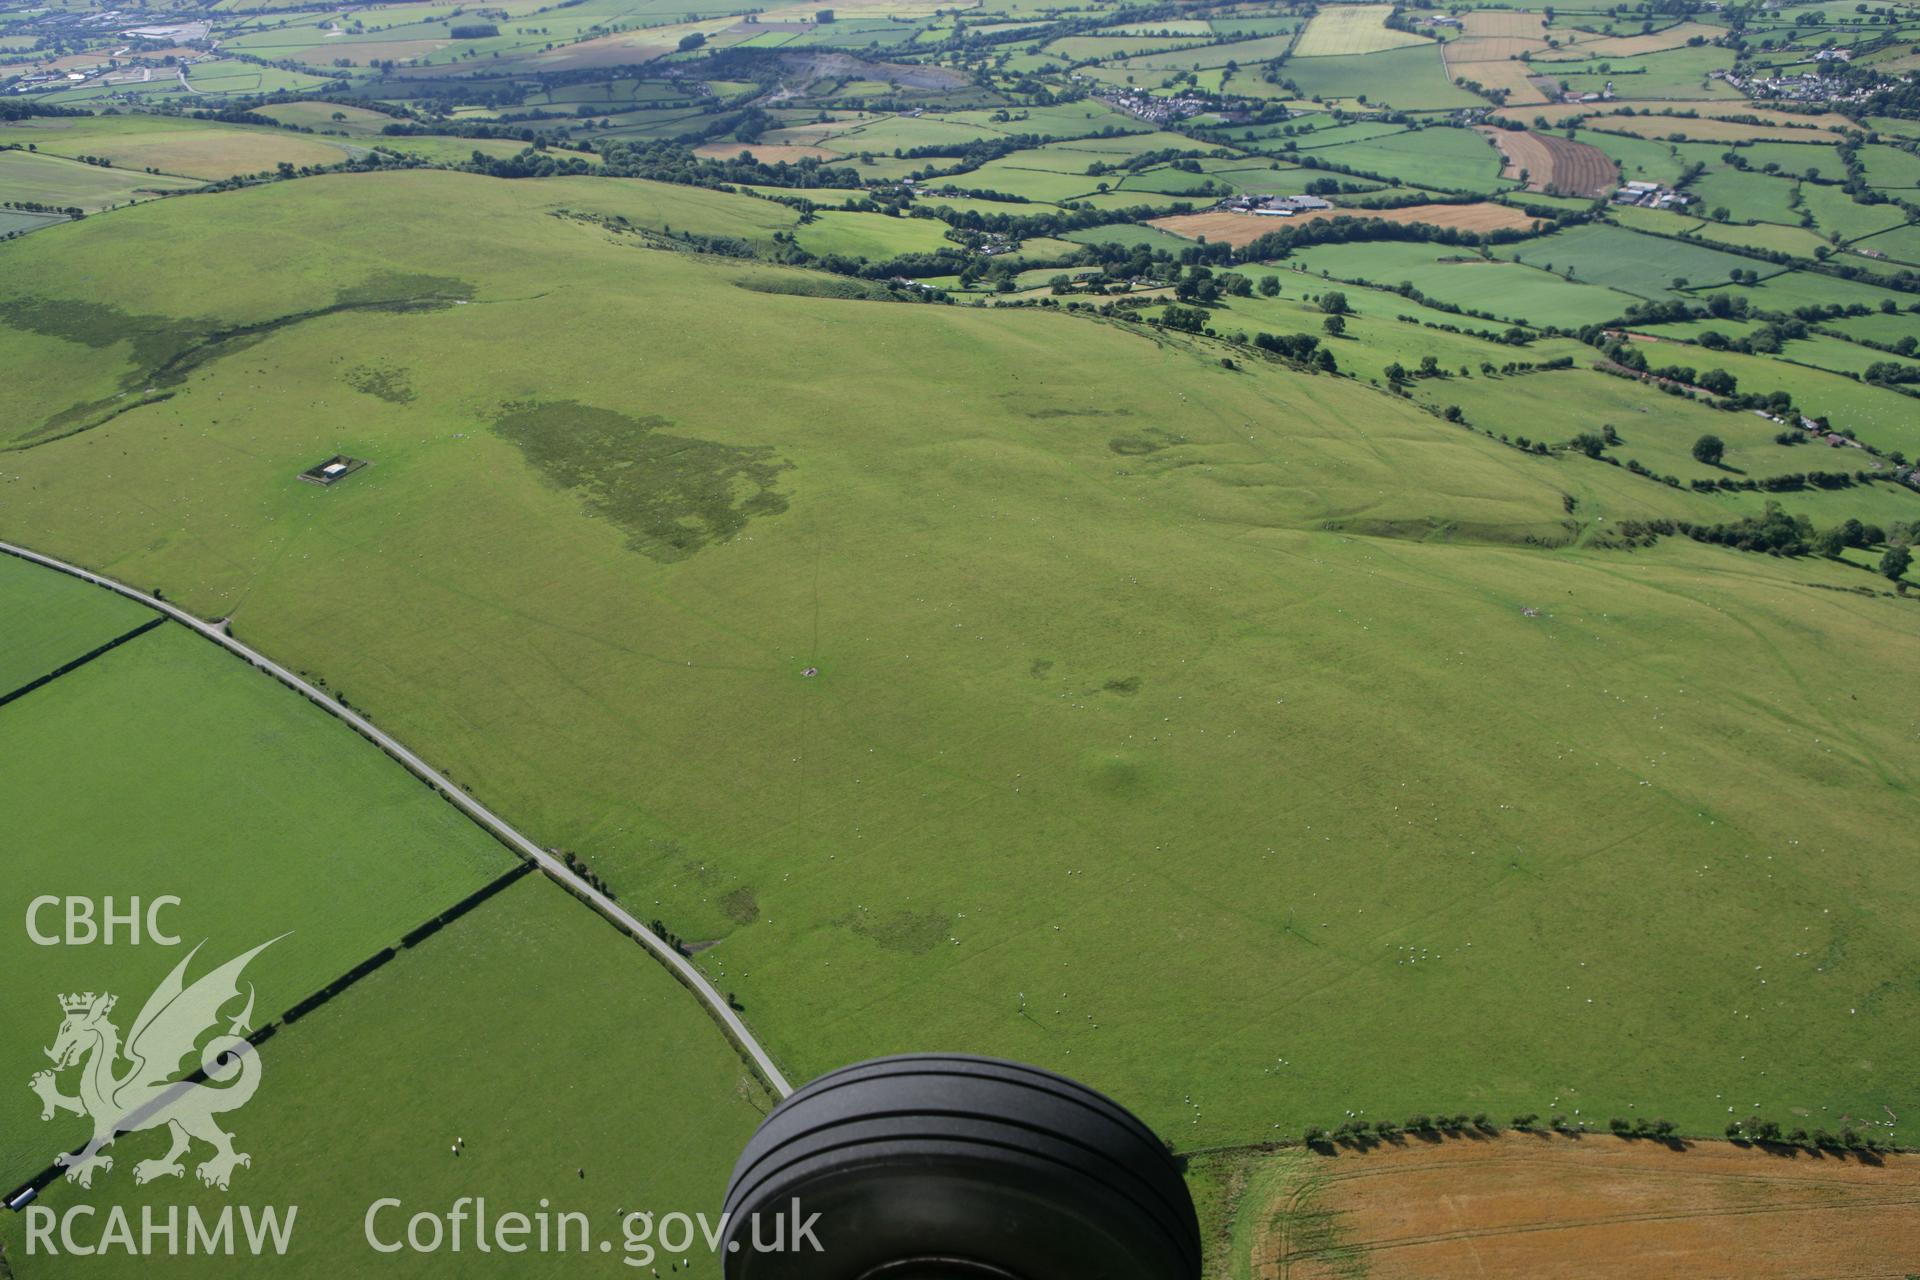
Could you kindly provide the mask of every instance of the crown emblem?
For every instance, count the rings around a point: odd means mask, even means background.
[[[85,1012],[92,1008],[96,997],[94,992],[67,994],[60,997],[60,1003],[63,1011],[70,1014]],[[99,1011],[103,1016],[111,1011],[118,997],[109,995],[104,997]]]

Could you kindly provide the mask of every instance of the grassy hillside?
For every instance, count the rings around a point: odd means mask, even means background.
[[[338,687],[538,839],[582,854],[626,900],[686,937],[796,1077],[872,1053],[943,1045],[1033,1059],[1115,1091],[1183,1146],[1252,1140],[1359,1109],[1613,1110],[1646,1099],[1693,1131],[1718,1130],[1732,1104],[1856,1113],[1920,1104],[1905,1073],[1916,1023],[1914,869],[1897,838],[1912,793],[1911,704],[1880,689],[1911,643],[1911,603],[1852,592],[1858,571],[1670,541],[1631,553],[1603,547],[1608,526],[1666,491],[1600,463],[1523,454],[1360,383],[1225,356],[1220,344],[1062,313],[880,304],[813,296],[835,280],[740,261],[669,253],[591,219],[588,190],[418,173],[318,179],[143,208],[0,245],[0,354],[64,360],[71,385],[35,384],[6,471],[0,530],[147,583]],[[338,450],[373,464],[326,491],[293,475]],[[186,304],[169,281],[216,250],[225,268]],[[1518,265],[1430,268],[1527,277],[1574,296],[1600,293]],[[775,206],[700,192],[711,205],[674,228]],[[344,240],[334,230],[376,202],[378,233]],[[119,411],[118,391],[160,384],[172,397]]]

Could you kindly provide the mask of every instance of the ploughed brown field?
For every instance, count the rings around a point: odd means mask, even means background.
[[[1251,1274],[1261,1280],[1328,1280],[1363,1276],[1373,1280],[1430,1280],[1493,1276],[1595,1280],[1780,1280],[1902,1278],[1920,1271],[1920,1157],[1888,1155],[1869,1165],[1851,1157],[1776,1154],[1714,1141],[1674,1149],[1658,1143],[1592,1135],[1577,1138],[1511,1135],[1495,1139],[1422,1142],[1307,1159],[1271,1190],[1269,1207],[1253,1206]]]
[[[1512,206],[1487,202],[1465,204],[1422,204],[1393,209],[1339,208],[1298,213],[1283,218],[1217,210],[1152,219],[1150,224],[1184,237],[1243,246],[1261,236],[1301,222],[1342,217],[1379,219],[1397,222],[1419,222],[1476,231],[1529,227],[1537,220]]]
[[[1597,147],[1555,135],[1482,126],[1481,131],[1490,138],[1505,160],[1501,176],[1516,179],[1523,168],[1528,174],[1526,189],[1543,192],[1550,190],[1560,194],[1593,197],[1609,193],[1618,182],[1618,170],[1613,160]]]

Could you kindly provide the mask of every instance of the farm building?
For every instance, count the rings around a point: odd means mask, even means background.
[[[1229,198],[1217,206],[1223,211],[1249,213],[1259,216],[1291,216],[1296,213],[1332,209],[1331,202],[1311,195],[1275,196],[1260,194],[1248,194]]]
[[[301,472],[298,477],[302,481],[328,487],[368,464],[364,461],[342,454],[338,454]]]

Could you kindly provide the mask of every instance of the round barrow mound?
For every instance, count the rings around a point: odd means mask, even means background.
[[[791,1096],[763,1121],[735,1167],[726,1197],[725,1275],[733,1280],[931,1280],[936,1277],[1003,1277],[1012,1280],[1195,1280],[1201,1270],[1199,1232],[1192,1202],[1173,1157],[1151,1130],[1117,1103],[1070,1079],[1023,1064],[972,1056],[927,1054],[876,1059],[827,1074]],[[780,1221],[785,1223],[784,1250],[770,1251]],[[795,1223],[810,1224],[811,1236],[796,1238]]]

